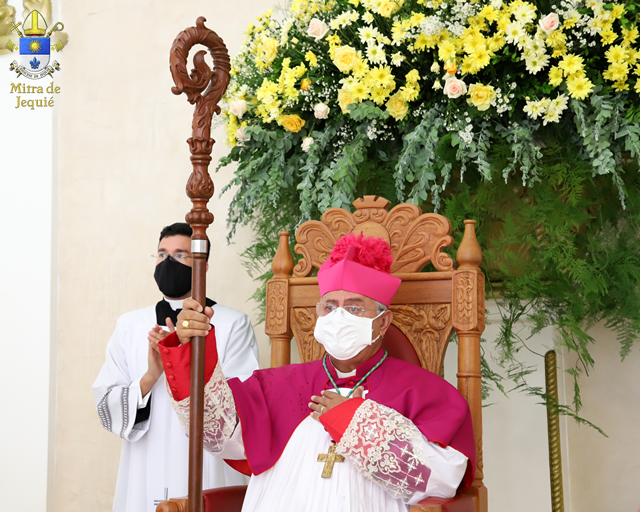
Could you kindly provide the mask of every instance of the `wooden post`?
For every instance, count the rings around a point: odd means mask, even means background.
[[[550,350],[545,355],[545,379],[547,399],[547,411],[548,433],[550,475],[552,512],[564,512],[564,506],[561,451],[558,403],[557,362],[556,354],[555,350]]]
[[[481,368],[480,338],[485,326],[484,277],[479,267],[482,260],[482,252],[475,235],[475,220],[465,220],[465,232],[457,253],[457,261],[459,265],[453,276],[453,325],[458,337],[458,389],[467,400],[471,411],[476,447],[476,470],[473,484],[469,492],[475,497],[476,512],[486,512],[488,507],[487,490],[483,482],[482,425]]]
[[[192,137],[188,139],[193,170],[186,187],[187,193],[194,206],[185,218],[193,230],[191,250],[193,256],[192,281],[192,297],[203,306],[206,302],[206,278],[207,228],[213,221],[213,215],[207,210],[207,204],[214,191],[213,183],[208,172],[214,140],[209,136],[213,112],[221,113],[218,104],[225,92],[229,82],[230,62],[226,47],[217,34],[204,26],[205,18],[199,16],[195,26],[182,31],[175,39],[170,52],[170,69],[175,85],[171,90],[175,95],[186,93],[188,101],[195,106],[192,128]],[[191,339],[191,360],[189,452],[188,512],[202,512],[203,421],[204,413],[204,352],[205,340],[202,336]],[[204,58],[206,52],[202,49],[195,54],[193,60],[194,67],[189,74],[186,67],[189,51],[195,44],[201,44],[208,48],[214,62],[214,70],[210,69]]]
[[[271,368],[290,364],[291,338],[291,332],[289,322],[289,280],[293,269],[294,263],[289,246],[289,232],[279,232],[279,246],[272,262],[272,269],[274,276],[267,284],[267,315],[265,319],[265,331],[271,340]]]

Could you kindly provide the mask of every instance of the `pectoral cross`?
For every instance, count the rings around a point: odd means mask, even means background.
[[[343,463],[345,460],[344,456],[335,453],[336,449],[336,445],[332,444],[329,449],[327,454],[319,454],[317,461],[320,462],[325,462],[325,463],[321,477],[324,478],[330,478],[332,474],[334,463]]]

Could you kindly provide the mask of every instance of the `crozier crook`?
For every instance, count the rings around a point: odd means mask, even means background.
[[[229,82],[230,60],[226,46],[217,34],[204,26],[205,18],[200,16],[196,21],[196,26],[185,29],[174,40],[170,53],[170,68],[175,85],[171,91],[177,95],[185,93],[189,102],[195,106],[192,128],[192,137],[187,140],[190,148],[193,171],[187,183],[186,192],[194,205],[186,217],[193,230],[191,249],[193,257],[192,278],[192,297],[203,306],[206,302],[206,276],[207,228],[213,221],[213,216],[206,206],[215,189],[208,171],[214,141],[210,136],[212,115],[221,113],[218,104],[225,92]],[[202,512],[203,419],[204,403],[204,337],[194,337],[191,341],[191,363],[190,404],[188,512]],[[187,59],[190,49],[198,43],[208,48],[214,63],[213,71],[205,61],[205,50],[198,51],[193,58],[193,69],[187,73]]]

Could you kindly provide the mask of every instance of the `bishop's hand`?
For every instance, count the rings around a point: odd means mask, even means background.
[[[199,336],[206,336],[209,332],[211,328],[210,320],[215,312],[209,307],[204,308],[193,299],[189,298],[184,300],[182,311],[178,315],[176,330],[178,338],[181,344],[189,342],[192,337]]]
[[[312,418],[316,420],[319,420],[321,414],[323,414],[335,407],[348,400],[348,399],[335,392],[327,390],[323,390],[321,394],[323,396],[312,396],[311,398],[312,402],[309,403],[309,408],[313,410],[311,414]],[[362,398],[364,393],[364,389],[361,385],[353,393],[352,397],[357,398]]]

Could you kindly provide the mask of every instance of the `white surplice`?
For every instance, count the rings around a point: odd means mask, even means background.
[[[113,512],[153,512],[160,501],[175,497],[186,496],[188,487],[188,439],[180,425],[167,394],[164,373],[144,399],[140,391],[140,380],[148,369],[148,333],[156,323],[155,305],[122,315],[117,321],[116,328],[107,346],[106,360],[93,386],[94,399],[103,427],[123,438],[123,442],[113,507]],[[248,315],[216,303],[211,323],[215,326],[219,357],[224,373],[229,377],[247,378],[259,367],[257,343]],[[226,465],[223,460],[205,452],[203,468],[203,488],[247,484],[247,478]],[[150,415],[146,421],[135,423],[137,410],[146,407],[150,400]],[[174,310],[182,308],[182,301],[167,300]]]
[[[321,478],[324,462],[318,462],[318,455],[327,453],[333,441],[322,424],[310,417],[305,418],[294,431],[282,454],[274,466],[259,475],[252,476],[243,505],[242,512],[392,512],[406,512],[410,506],[428,497],[450,497],[454,496],[467,468],[467,457],[452,447],[444,448],[427,440],[411,421],[394,410],[367,399],[357,410],[335,451],[345,457],[345,462],[334,464],[331,478]],[[243,440],[232,393],[218,364],[205,389],[204,442],[205,448],[221,457],[235,459],[244,458]],[[189,397],[179,402],[172,401],[184,429],[189,425]],[[349,390],[341,389],[341,395],[346,396]]]

